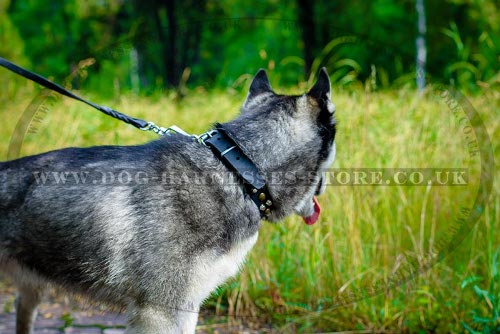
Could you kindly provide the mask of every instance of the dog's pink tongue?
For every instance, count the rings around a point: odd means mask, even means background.
[[[315,196],[313,197],[314,207],[314,212],[310,216],[304,217],[303,216],[304,221],[307,225],[311,225],[316,223],[319,217],[321,210],[321,208]]]

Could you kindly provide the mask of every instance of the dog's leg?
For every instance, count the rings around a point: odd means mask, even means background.
[[[181,310],[169,310],[165,312],[149,307],[143,308],[130,308],[128,314],[129,317],[127,329],[125,334],[194,334],[195,332],[198,316],[198,312]]]
[[[175,316],[175,312],[163,312],[151,307],[130,307],[128,314],[128,325],[125,334],[176,334],[180,333],[180,327]]]
[[[190,312],[186,314],[181,318],[184,320],[182,325],[181,332],[183,334],[191,334],[195,333],[197,323],[198,319],[198,312]]]
[[[24,287],[19,289],[19,294],[16,300],[16,334],[30,334],[34,333],[34,323],[37,313],[36,308],[42,298],[43,294],[43,289],[39,289],[31,287]]]

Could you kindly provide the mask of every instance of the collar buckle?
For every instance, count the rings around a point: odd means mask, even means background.
[[[210,131],[203,133],[199,135],[193,135],[193,136],[197,142],[203,145],[207,146],[207,143],[206,145],[205,141],[214,136],[217,132],[217,130],[210,130]]]

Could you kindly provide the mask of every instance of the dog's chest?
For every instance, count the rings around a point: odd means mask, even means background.
[[[193,273],[189,289],[190,297],[197,302],[202,302],[215,288],[223,283],[229,278],[237,274],[244,261],[246,256],[257,240],[258,236],[258,232],[252,236],[244,240],[235,243],[229,251],[222,255],[217,255],[213,252],[205,252],[196,259],[193,269]]]

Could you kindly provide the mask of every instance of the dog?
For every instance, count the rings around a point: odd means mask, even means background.
[[[320,208],[315,196],[324,192],[326,184],[323,174],[335,157],[335,107],[331,100],[330,81],[325,68],[319,71],[317,81],[307,93],[294,96],[276,94],[272,89],[266,71],[260,70],[252,80],[247,97],[237,118],[224,124],[217,124],[200,139],[180,134],[169,135],[140,146],[102,146],[86,148],[68,148],[0,163],[0,270],[17,286],[16,317],[17,334],[32,334],[37,305],[48,287],[54,286],[127,311],[127,334],[194,333],[201,304],[215,288],[237,273],[249,251],[256,244],[261,221],[277,222],[294,213],[302,216],[307,224],[314,224],[318,219]],[[229,147],[217,147],[220,138]]]

